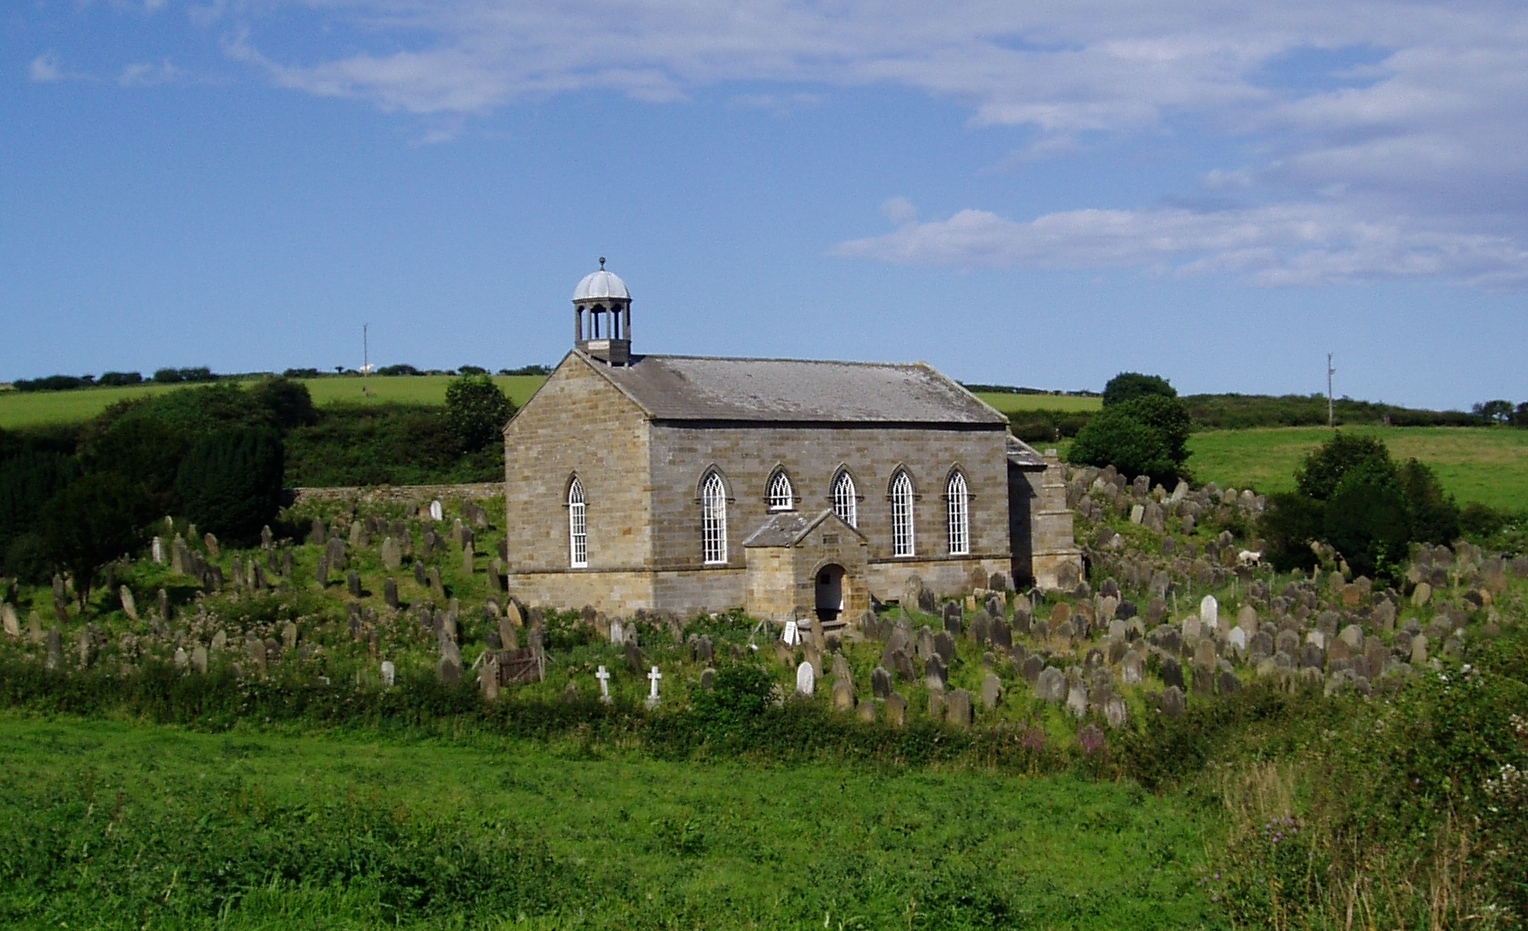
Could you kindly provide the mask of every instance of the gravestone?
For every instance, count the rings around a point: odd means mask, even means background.
[[[916,669],[911,656],[899,649],[894,651],[890,657],[892,668],[898,678],[906,682],[914,681],[917,677]]]
[[[936,722],[944,720],[945,710],[945,692],[937,690],[931,690],[928,694],[928,715],[931,720]]]
[[[444,516],[442,503],[437,499],[430,502],[427,512],[430,519],[437,522],[442,521]]]
[[[796,673],[796,690],[799,695],[809,697],[814,694],[816,673],[811,662],[804,661],[798,665]]]
[[[61,633],[56,627],[48,631],[46,641],[45,670],[58,670],[62,663]]]
[[[1223,696],[1232,694],[1241,689],[1241,682],[1234,672],[1228,669],[1224,669],[1219,672],[1217,679],[1218,692]]]
[[[1177,659],[1171,656],[1162,656],[1160,664],[1160,673],[1165,685],[1182,689],[1185,685],[1181,665]]]
[[[381,548],[381,559],[384,567],[389,571],[395,571],[401,566],[402,556],[401,548],[395,538],[390,536],[384,539]]]
[[[879,699],[886,699],[892,694],[892,681],[890,672],[881,666],[877,666],[871,673],[872,696]]]
[[[897,728],[905,727],[907,702],[904,696],[899,693],[892,693],[885,701],[885,713],[887,725]]]
[[[444,600],[445,596],[440,574],[438,567],[430,566],[426,573],[430,589],[436,598]]]
[[[327,587],[328,581],[329,566],[327,556],[320,556],[317,562],[315,573],[315,579],[318,585]]]
[[[208,554],[211,559],[216,560],[220,558],[220,550],[219,543],[215,535],[208,531],[203,538],[203,542]]]
[[[1046,667],[1044,659],[1037,655],[1030,655],[1025,658],[1020,665],[1020,676],[1027,683],[1035,685]]]
[[[392,610],[398,610],[400,605],[396,581],[393,578],[389,577],[384,580],[384,603]]]
[[[1112,729],[1118,729],[1124,726],[1128,720],[1128,708],[1123,698],[1117,695],[1109,695],[1105,700],[1103,705],[1104,715],[1108,726]]]
[[[1133,650],[1128,650],[1121,663],[1121,675],[1123,683],[1127,685],[1134,685],[1143,682],[1144,662],[1140,654]]]
[[[1413,605],[1417,607],[1425,606],[1430,601],[1432,593],[1432,587],[1429,583],[1424,581],[1417,584],[1413,592],[1411,600]]]
[[[134,596],[130,588],[125,584],[120,587],[119,595],[124,613],[133,621],[139,620]]]
[[[362,598],[362,592],[361,579],[359,573],[354,570],[350,570],[347,574],[347,590],[351,597],[357,599]]]
[[[842,678],[834,681],[832,688],[832,706],[834,711],[852,711],[855,707],[855,701],[852,684]]]
[[[499,698],[501,673],[498,659],[495,654],[490,653],[485,656],[479,675],[479,684],[485,701],[494,702]],[[571,680],[568,684],[569,688],[573,687]]]
[[[945,708],[946,720],[960,728],[967,729],[972,725],[972,698],[970,693],[963,689],[956,689],[945,697]]]
[[[227,642],[227,633],[221,628],[214,633],[211,642],[211,648],[212,652],[220,652],[226,648]]]
[[[475,556],[473,543],[469,541],[463,545],[462,560],[462,571],[464,575],[472,576],[475,572]]]
[[[650,671],[647,677],[650,683],[650,691],[645,703],[648,708],[652,708],[660,704],[661,700],[659,692],[659,683],[663,677],[657,666],[652,666]]]
[[[1381,631],[1391,631],[1394,627],[1396,616],[1395,604],[1387,599],[1382,599],[1376,607],[1373,614],[1375,624]]]
[[[1173,718],[1180,717],[1186,707],[1186,700],[1182,689],[1177,686],[1169,686],[1162,695],[1161,704],[1161,711],[1166,717]]]
[[[953,662],[956,655],[956,647],[954,637],[947,631],[942,631],[934,637],[934,650],[943,660],[946,666]]]
[[[868,723],[874,723],[877,718],[878,712],[877,705],[874,700],[866,698],[860,701],[856,709],[857,716],[862,721]]]
[[[1035,681],[1035,697],[1053,704],[1059,703],[1065,699],[1067,687],[1066,678],[1060,669],[1053,667],[1045,667],[1039,674]],[[1039,657],[1031,657],[1032,660]]]
[[[1088,705],[1088,695],[1086,686],[1080,681],[1072,683],[1068,688],[1065,704],[1067,712],[1075,718],[1080,719],[1086,716]]]
[[[600,665],[595,675],[598,681],[601,694],[601,701],[606,704],[612,703],[608,685],[611,675],[604,665]]]
[[[440,645],[440,658],[437,664],[437,674],[439,681],[448,686],[454,686],[460,683],[462,668],[460,652],[456,644],[448,638],[441,638]]]
[[[308,541],[310,544],[322,546],[327,540],[327,535],[323,520],[319,517],[315,516],[312,521]]]
[[[192,667],[200,674],[206,674],[208,666],[208,651],[206,647],[199,643],[193,648],[190,659]]]
[[[993,710],[997,705],[1002,693],[1001,683],[997,676],[989,673],[983,677],[981,688],[981,698],[983,707],[989,711]]]
[[[163,538],[156,536],[152,538],[151,547],[151,558],[154,564],[164,564],[164,549]]]
[[[852,673],[846,659],[840,653],[836,653],[832,656],[831,667],[831,673],[835,678],[840,679],[852,680]]]
[[[13,639],[20,639],[20,628],[19,619],[13,605],[5,602],[0,608],[0,621],[3,621],[3,629],[6,636]]]
[[[948,688],[948,669],[941,656],[936,653],[925,665],[925,682],[928,687],[942,690]]]

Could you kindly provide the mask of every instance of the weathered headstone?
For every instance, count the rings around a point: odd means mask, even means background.
[[[1176,718],[1182,714],[1186,706],[1185,696],[1182,689],[1177,686],[1169,686],[1165,691],[1161,700],[1161,709],[1163,714],[1170,718]]]
[[[3,621],[3,629],[6,636],[13,639],[20,639],[20,628],[19,619],[13,605],[9,603],[0,604],[0,621]]]
[[[1140,654],[1133,650],[1128,650],[1121,662],[1121,677],[1124,684],[1133,685],[1141,683],[1143,679],[1144,662]]]
[[[390,536],[384,539],[381,548],[381,559],[384,567],[389,571],[395,571],[401,566],[402,556],[401,547],[395,538]]]
[[[209,531],[203,536],[203,542],[208,554],[211,559],[216,560],[220,559],[220,548],[218,538]]]
[[[462,570],[463,574],[470,576],[475,573],[475,558],[474,545],[470,542],[466,542],[463,547],[462,558]]]
[[[843,678],[834,681],[832,688],[832,706],[835,711],[852,711],[855,707],[855,699],[852,684]],[[798,680],[798,692],[800,683]],[[811,694],[807,692],[802,694]]]
[[[1046,667],[1039,674],[1035,681],[1035,696],[1040,699],[1053,704],[1059,703],[1065,699],[1067,687],[1066,678],[1063,672],[1055,667]],[[1037,656],[1030,659],[1038,659]]]
[[[45,662],[45,670],[58,670],[62,664],[62,657],[61,634],[57,627],[49,630],[47,634]]]
[[[884,699],[888,698],[892,691],[891,673],[883,667],[877,666],[871,673],[872,694],[875,698]]]
[[[438,522],[444,519],[443,507],[441,502],[437,499],[431,501],[428,507],[428,515],[431,520]]]
[[[395,680],[395,665],[390,661],[383,661],[380,666],[380,672],[383,686],[391,688],[394,684]]]
[[[1002,687],[999,678],[992,674],[988,674],[983,677],[981,688],[982,706],[989,711],[993,710],[997,705],[1002,693]]]
[[[796,673],[796,690],[799,695],[810,697],[814,694],[816,673],[812,664],[808,661],[804,661],[798,665]]]
[[[1128,708],[1123,698],[1117,695],[1110,695],[1104,700],[1103,707],[1105,719],[1111,729],[1118,729],[1124,726],[1128,720]]]
[[[1070,684],[1067,690],[1065,705],[1067,712],[1076,718],[1080,719],[1086,716],[1088,704],[1088,697],[1087,688],[1080,680]]]
[[[190,658],[191,666],[200,674],[206,674],[208,666],[208,649],[203,645],[199,643],[194,646]]]
[[[945,702],[946,720],[960,728],[970,728],[972,721],[972,695],[964,689],[956,689],[946,695]]]
[[[885,716],[887,724],[896,728],[904,727],[906,723],[906,716],[907,700],[899,693],[892,693],[885,701]]]

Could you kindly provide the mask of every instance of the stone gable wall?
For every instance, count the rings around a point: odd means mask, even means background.
[[[643,412],[579,357],[569,355],[505,429],[506,530],[511,573],[562,571],[580,573],[569,568],[569,532],[566,496],[570,478],[576,473],[585,489],[589,571],[637,571],[651,564],[648,506],[647,433]],[[569,607],[595,602],[580,600]]]

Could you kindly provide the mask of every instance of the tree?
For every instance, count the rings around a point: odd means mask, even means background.
[[[1510,401],[1497,399],[1473,405],[1472,412],[1486,422],[1495,425],[1507,424],[1513,421],[1514,409]]]
[[[1125,372],[1117,375],[1106,384],[1103,394],[1102,406],[1106,408],[1125,403],[1145,396],[1156,396],[1168,398],[1177,398],[1177,393],[1166,379],[1159,376],[1130,372]]]
[[[1148,394],[1104,409],[1094,416],[1078,432],[1068,457],[1070,462],[1098,466],[1112,465],[1129,476],[1145,474],[1163,484],[1171,484],[1188,474],[1184,466],[1189,455],[1186,445],[1191,423],[1184,405],[1177,398]]]
[[[267,411],[274,424],[284,430],[315,424],[318,418],[309,389],[301,382],[285,377],[267,378],[254,386],[250,391],[256,402]]]
[[[49,562],[54,568],[72,573],[80,608],[87,604],[93,578],[97,569],[136,548],[142,539],[142,529],[152,518],[152,503],[131,483],[116,473],[86,474],[52,497],[42,509],[42,543]]]
[[[459,376],[448,385],[446,396],[446,418],[449,429],[464,450],[474,452],[501,438],[501,430],[515,412],[515,406],[489,376],[481,374]]]
[[[1265,542],[1264,556],[1280,572],[1313,569],[1317,563],[1316,555],[1309,544],[1325,538],[1325,503],[1294,492],[1271,494],[1259,525],[1259,532]]]
[[[267,428],[242,428],[215,433],[199,441],[181,463],[176,478],[176,489],[180,495],[185,516],[203,528],[224,539],[246,541],[256,538],[262,526],[273,521],[280,508],[284,465],[283,449],[279,434]]]
[[[1407,504],[1410,526],[1410,540],[1435,544],[1450,544],[1460,536],[1461,513],[1453,497],[1444,491],[1435,474],[1429,467],[1413,458],[1402,464],[1397,470],[1397,480],[1400,491]]]
[[[43,451],[27,451],[8,457],[0,467],[0,552],[5,552],[13,539],[35,529],[39,524],[38,517],[44,506],[53,496],[66,487],[77,477],[79,471],[74,460],[57,452]]]
[[[1350,471],[1363,470],[1376,477],[1394,472],[1387,446],[1381,440],[1348,434],[1338,431],[1323,445],[1308,455],[1303,466],[1295,475],[1297,488],[1300,493],[1320,501],[1328,500]]]
[[[1354,572],[1371,577],[1394,576],[1399,565],[1405,562],[1411,539],[1411,522],[1406,500],[1397,484],[1376,482],[1371,475],[1359,472],[1352,474],[1341,483],[1326,504],[1323,530],[1327,542],[1343,555]]]

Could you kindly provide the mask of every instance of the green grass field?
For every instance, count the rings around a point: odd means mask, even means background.
[[[525,744],[485,737],[447,741],[247,729],[216,735],[112,721],[42,720],[9,713],[0,717],[0,827],[14,881],[0,892],[0,918],[42,926],[99,926],[280,928],[379,927],[400,919],[434,927],[784,928],[1186,928],[1218,925],[1207,896],[1194,881],[1204,858],[1203,818],[1184,797],[1155,798],[1130,785],[973,772],[727,763],[670,763],[561,745]],[[475,864],[513,864],[504,877],[474,875]],[[393,911],[401,894],[415,894],[415,908]],[[430,900],[431,878],[440,878],[447,894]],[[517,881],[528,890],[518,906],[511,887]]]
[[[116,402],[195,386],[179,385],[141,385],[126,387],[80,389],[72,391],[26,393],[11,391],[0,392],[0,428],[14,428],[46,424],[73,423],[94,417]],[[380,376],[366,379],[369,395],[362,396],[362,380],[357,377],[304,379],[316,404],[321,406],[339,403],[405,403],[443,405],[450,376]],[[542,376],[496,376],[494,380],[517,406],[523,405],[544,380]]]
[[[1444,486],[1462,504],[1475,502],[1513,511],[1528,509],[1528,430],[1501,428],[1414,427],[1410,428],[1344,427],[1345,432],[1383,439],[1396,460],[1415,458],[1435,469]],[[1192,453],[1189,464],[1199,482],[1214,481],[1223,487],[1252,488],[1265,493],[1293,490],[1293,474],[1308,453],[1331,436],[1326,428],[1271,428],[1194,433],[1188,444]]]
[[[1040,410],[1071,412],[1088,412],[1101,410],[1101,398],[1077,396],[1042,394],[1015,394],[978,392],[977,397],[1006,415],[1018,412]]]

